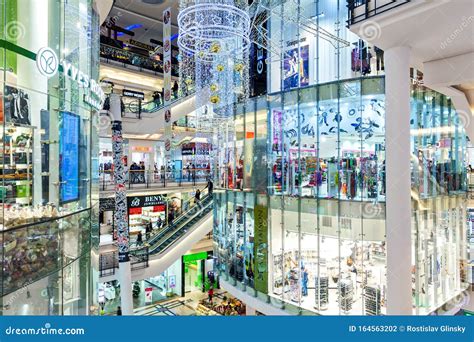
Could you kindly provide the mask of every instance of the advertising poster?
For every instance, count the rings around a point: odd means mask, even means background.
[[[149,287],[145,288],[145,304],[151,304],[152,302],[152,297],[153,289],[152,287]]]
[[[258,204],[254,208],[255,222],[254,253],[255,258],[254,273],[254,278],[255,290],[259,291],[263,293],[268,293],[268,217],[268,207]]]
[[[281,149],[282,137],[282,112],[278,110],[273,110],[273,116],[272,114],[273,120],[273,139],[272,150],[275,151],[280,151]]]
[[[171,10],[172,9],[168,8],[163,11],[163,62],[164,84],[164,102],[165,106],[164,111],[164,116],[165,124],[164,128],[165,144],[165,154],[168,159],[171,155],[172,135],[171,108],[170,106],[171,98],[171,90],[172,86],[171,81]]]
[[[31,125],[30,114],[30,102],[28,94],[24,91],[20,89],[13,87],[9,86],[5,86],[5,96],[4,101],[5,105],[6,121],[14,124],[30,126]]]
[[[288,89],[307,86],[309,83],[309,45],[304,45],[299,48],[295,48],[287,51],[284,61],[284,89]]]

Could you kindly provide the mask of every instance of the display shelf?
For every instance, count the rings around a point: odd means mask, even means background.
[[[27,206],[32,204],[33,182],[33,148],[32,150],[34,127],[11,126],[4,133],[0,139],[6,143],[1,144],[3,154],[0,159],[0,179],[3,183],[0,193],[2,199],[2,203],[23,205]]]
[[[340,308],[344,313],[348,313],[352,308],[353,300],[353,284],[351,279],[349,278],[345,278],[340,280],[338,284],[339,296],[339,304]]]
[[[367,286],[364,288],[365,310],[365,314],[368,315],[380,315],[381,313],[381,292],[379,287],[377,286]]]
[[[326,310],[328,305],[329,299],[328,301],[329,285],[329,280],[327,275],[323,275],[319,277],[317,275],[315,278],[315,309],[320,310]]]

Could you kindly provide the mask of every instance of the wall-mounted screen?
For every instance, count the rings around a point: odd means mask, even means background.
[[[60,180],[61,184],[60,191],[60,202],[67,202],[74,201],[79,199],[79,144],[80,118],[78,115],[68,112],[61,112],[60,139]]]

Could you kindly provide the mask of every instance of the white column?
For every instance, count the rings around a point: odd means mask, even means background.
[[[410,77],[409,73],[410,61],[410,49],[406,47],[396,47],[385,51],[385,69],[386,77],[385,82],[386,104],[386,235],[387,265],[387,289],[386,294],[388,315],[412,315],[411,250],[411,182],[410,159],[411,154],[410,139]]]
[[[29,88],[35,91],[26,90],[30,103],[30,116],[31,126],[35,127],[33,135],[33,165],[34,169],[33,178],[33,205],[42,204],[42,178],[41,171],[42,167],[41,150],[41,120],[40,109],[48,109],[48,97],[44,94],[48,94],[48,79],[39,73],[34,62],[27,58],[17,56],[17,85],[21,88]],[[23,28],[18,35],[16,44],[36,53],[42,47],[48,46],[48,26],[49,10],[47,2],[35,1],[19,0],[17,4],[17,20],[19,28]],[[59,182],[57,152],[58,144],[52,144],[50,150],[50,159],[54,166],[50,168],[50,183],[52,188],[49,193],[55,196],[48,200],[58,205],[59,199]],[[56,122],[58,112],[51,112],[50,114],[52,127],[57,126]],[[50,131],[50,140],[59,140],[55,137],[58,133],[54,129]],[[7,75],[7,81],[12,81]]]
[[[117,94],[110,94],[110,113],[112,121],[112,143],[114,170],[115,196],[115,202],[114,225],[117,231],[118,252],[119,264],[118,278],[121,288],[121,307],[123,315],[133,315],[132,281],[131,278],[131,268],[129,256],[129,232],[126,193],[125,176],[123,161],[123,147],[122,128],[121,107],[120,96]]]

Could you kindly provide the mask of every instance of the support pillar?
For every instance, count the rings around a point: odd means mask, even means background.
[[[133,315],[133,302],[132,291],[131,268],[129,254],[129,234],[126,191],[126,187],[125,174],[123,162],[123,148],[122,125],[120,96],[117,94],[110,94],[110,113],[112,121],[112,145],[114,169],[115,197],[115,205],[114,222],[117,232],[117,238],[119,265],[118,278],[121,288],[121,307],[123,315]]]
[[[411,257],[412,216],[411,193],[411,174],[410,163],[411,153],[410,120],[410,49],[406,47],[396,47],[385,51],[385,60],[386,126],[386,237],[387,267],[387,289],[386,294],[388,315],[412,315],[412,292],[411,269],[412,262]]]

